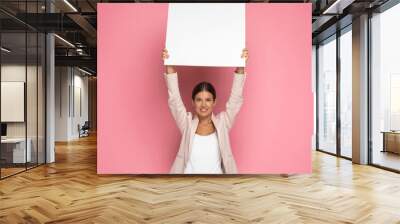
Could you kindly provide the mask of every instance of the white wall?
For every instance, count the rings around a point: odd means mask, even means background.
[[[75,68],[69,67],[56,67],[55,100],[55,121],[56,125],[55,138],[56,141],[67,141],[79,138],[78,128],[78,124],[83,125],[88,119],[88,77]],[[79,108],[81,105],[81,113]]]
[[[27,120],[23,122],[7,122],[7,137],[12,138],[24,138],[25,134],[30,141],[31,154],[33,162],[36,162],[36,158],[38,158],[40,163],[44,162],[45,139],[44,137],[45,131],[44,102],[45,94],[44,76],[41,66],[35,66],[15,63],[13,64],[3,64],[1,67],[1,81],[18,82],[22,82],[26,83],[26,107],[22,108],[23,112],[26,112]],[[2,111],[9,109],[2,107]],[[6,95],[1,97],[7,97]]]
[[[1,81],[18,81],[25,82],[26,69],[25,64],[23,65],[13,64],[10,64],[6,65],[2,65],[1,68]],[[7,136],[10,137],[25,137],[25,123],[23,122],[10,122],[12,123],[7,123]],[[28,67],[28,71],[32,69],[32,67]],[[5,110],[7,108],[1,108],[1,110]],[[28,74],[32,74],[29,71]]]
[[[69,126],[68,122],[69,112],[69,97],[68,92],[69,94],[70,75],[70,71],[68,67],[56,67],[55,70],[55,141],[68,141],[68,132]]]
[[[75,104],[74,111],[75,109],[74,118],[72,121],[72,127],[74,127],[72,130],[72,135],[76,137],[78,137],[79,133],[77,128],[78,124],[83,125],[85,121],[88,121],[88,77],[86,76],[84,77],[80,75],[81,74],[80,72],[79,75],[75,75],[74,80],[75,92],[74,100],[75,98]],[[79,107],[81,107],[81,112],[79,111]],[[80,98],[78,97],[80,94]],[[80,93],[77,92],[80,91]]]
[[[23,82],[27,83],[25,79],[27,74],[29,87],[36,86],[36,66],[29,66],[14,64],[6,64],[1,66],[1,81],[14,81]],[[36,87],[34,88],[27,88],[27,108],[28,130],[28,138],[31,133],[36,133],[36,123],[37,117],[36,113],[31,112],[36,110],[37,106],[36,97]],[[7,122],[7,137],[25,137],[25,122]],[[1,108],[2,110],[6,110],[6,108]],[[38,71],[41,72],[41,70]],[[31,123],[34,122],[34,124]]]

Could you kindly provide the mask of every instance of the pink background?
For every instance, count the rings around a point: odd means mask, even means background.
[[[167,105],[167,90],[163,76],[164,68],[161,58],[161,52],[164,47],[167,20],[168,4],[151,4],[147,3],[125,4],[108,4],[98,4],[98,137],[97,170],[99,174],[119,174],[168,173],[179,147],[180,135]],[[311,143],[313,124],[313,103],[311,81],[311,4],[269,4],[255,3],[246,5],[246,39],[249,56],[243,106],[231,131],[231,143],[234,156],[237,162],[239,173],[311,173]],[[213,83],[217,91],[217,112],[223,110],[231,88],[233,68],[178,67],[181,94],[188,110],[192,109],[190,101],[191,91],[196,83],[205,80]]]

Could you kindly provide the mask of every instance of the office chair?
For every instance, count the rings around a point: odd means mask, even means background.
[[[82,137],[86,137],[90,134],[88,133],[90,128],[89,121],[85,121],[84,125],[81,128],[79,124],[78,126],[79,132],[79,138]]]

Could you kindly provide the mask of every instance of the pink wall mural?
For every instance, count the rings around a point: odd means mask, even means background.
[[[168,173],[175,157],[180,143],[180,133],[170,113],[167,102],[167,90],[163,75],[165,69],[160,55],[164,47],[169,4],[106,4],[98,4],[98,137],[97,170],[99,174],[151,174]],[[232,150],[237,163],[239,173],[248,174],[281,173],[311,173],[311,143],[313,128],[313,102],[311,72],[311,4],[246,4],[246,42],[250,57],[246,68],[247,76],[244,92],[244,103],[230,134]],[[196,67],[177,67],[182,98],[188,110],[191,110],[191,92],[194,85],[201,81],[210,81],[217,89],[217,113],[223,110],[231,89],[234,68]]]

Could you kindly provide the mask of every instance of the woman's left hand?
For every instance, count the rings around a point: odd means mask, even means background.
[[[248,59],[249,55],[248,57],[248,52],[247,48],[244,48],[242,51],[241,59],[242,57],[243,59],[244,57],[246,64]]]
[[[245,59],[245,63],[247,63],[249,55],[248,52],[247,48],[244,48],[242,51],[242,53],[241,58]],[[244,74],[244,67],[237,67],[235,71],[235,73],[242,74]]]

